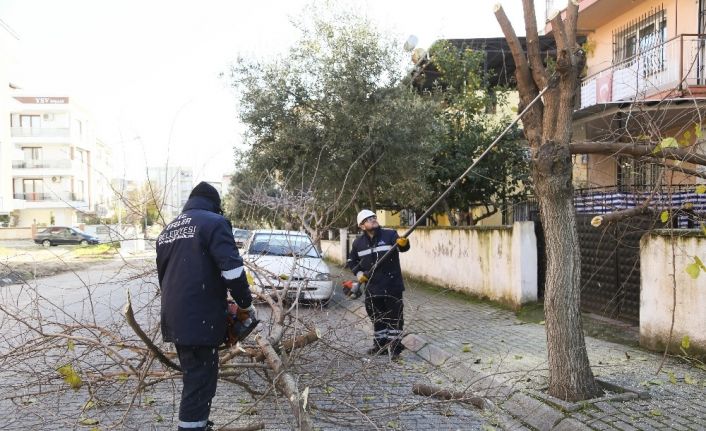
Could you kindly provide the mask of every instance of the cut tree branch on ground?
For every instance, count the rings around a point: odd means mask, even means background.
[[[447,400],[453,400],[465,403],[470,404],[480,409],[484,409],[487,405],[487,401],[484,398],[470,395],[464,392],[457,391],[427,384],[413,384],[412,392],[416,395],[431,397]]]

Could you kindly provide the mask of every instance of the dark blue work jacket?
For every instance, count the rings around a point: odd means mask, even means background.
[[[188,200],[182,213],[166,226],[157,239],[157,265],[161,294],[161,329],[164,341],[184,345],[207,346],[219,346],[225,339],[226,327],[227,290],[240,307],[248,308],[252,300],[242,261],[234,241],[230,224],[218,211],[217,205],[206,197],[194,196]]]
[[[354,240],[348,257],[347,266],[355,274],[361,270],[370,276],[366,289],[372,294],[384,294],[386,290],[393,292],[400,292],[404,290],[404,284],[401,272],[399,257],[399,252],[405,252],[411,248],[409,243],[403,248],[398,248],[372,271],[373,265],[389,250],[393,247],[399,236],[395,230],[390,229],[378,228],[372,238],[365,232]]]

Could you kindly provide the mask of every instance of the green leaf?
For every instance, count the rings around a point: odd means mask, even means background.
[[[703,137],[703,133],[701,127],[702,126],[698,123],[695,123],[694,128],[695,135],[697,139],[699,139]]]
[[[86,417],[79,419],[79,424],[82,425],[88,426],[92,425],[96,425],[100,423],[99,422],[97,419],[89,418],[84,418]]]
[[[335,389],[332,387],[326,387],[324,390],[324,391],[326,394],[330,394],[334,392]]]
[[[58,373],[62,376],[64,380],[71,388],[75,390],[79,389],[82,385],[82,381],[79,375],[69,363],[57,369]]]
[[[117,376],[117,380],[121,382],[124,382],[128,380],[128,375],[124,373],[121,374]]]
[[[144,400],[145,404],[147,405],[151,405],[155,404],[155,400],[154,398],[150,396],[146,396]]]
[[[700,273],[700,268],[698,264],[694,262],[695,263],[692,263],[688,264],[685,270],[689,275],[692,279],[697,279]]]
[[[467,353],[471,352],[471,348],[470,345],[466,344],[464,346],[463,344],[462,351],[463,353]]]
[[[155,422],[160,423],[164,421],[164,419],[161,415],[157,414],[155,418]]]
[[[676,376],[672,371],[668,371],[670,372],[667,372],[669,379],[669,380],[672,384],[676,384],[677,382]]]
[[[688,350],[690,346],[690,339],[688,335],[684,335],[681,341],[681,347],[685,349],[686,350]]]
[[[666,223],[668,221],[669,217],[669,211],[664,210],[660,215],[660,221],[661,219],[662,223]]]
[[[661,149],[670,148],[678,148],[679,146],[677,140],[673,137],[667,137],[662,140],[660,144]]]
[[[516,360],[520,360],[524,357],[521,355],[514,355],[514,359]]]
[[[94,407],[95,407],[95,405],[94,401],[90,400],[88,400],[84,405],[83,410],[88,410]]]
[[[699,265],[702,270],[706,271],[706,267],[704,264],[698,256],[695,256],[693,257],[696,264],[697,263]]]
[[[701,229],[703,234],[706,235],[706,226],[705,224],[701,224]]]
[[[695,191],[696,194],[702,194],[706,193],[706,185],[704,184],[700,184],[696,186]]]
[[[684,378],[685,383],[689,385],[695,385],[697,384],[697,380],[696,380],[689,375],[687,373]]]
[[[662,416],[662,412],[661,411],[657,409],[652,409],[654,410],[650,410],[650,414],[657,417]]]
[[[74,351],[75,347],[75,345],[74,341],[69,339],[67,343],[67,347],[69,351]]]

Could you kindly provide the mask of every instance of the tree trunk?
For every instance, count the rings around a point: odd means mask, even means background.
[[[585,55],[576,43],[576,23],[578,12],[578,0],[569,0],[564,21],[559,13],[551,19],[552,31],[557,47],[555,71],[550,75],[542,63],[533,0],[523,0],[527,48],[525,53],[517,36],[501,6],[496,6],[495,12],[515,61],[517,82],[522,107],[534,102],[523,118],[524,133],[530,145],[532,154],[532,174],[546,241],[547,265],[545,285],[545,314],[548,354],[549,394],[565,400],[576,401],[591,398],[599,393],[588,359],[582,327],[580,308],[580,253],[573,200],[572,170],[570,144],[574,96],[577,89],[578,77],[585,63]],[[541,99],[534,100],[545,87],[549,88]]]
[[[580,252],[573,199],[571,158],[567,146],[562,146],[552,143],[542,145],[533,164],[533,175],[546,244],[547,261],[544,302],[548,356],[549,380],[549,394],[563,400],[576,401],[593,397],[598,391],[589,363],[583,334],[580,307]]]

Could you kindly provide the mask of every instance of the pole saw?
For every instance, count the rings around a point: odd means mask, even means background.
[[[514,119],[496,138],[483,152],[428,208],[401,237],[408,238],[416,229],[451,192],[477,165],[500,141],[519,121],[541,97],[545,94],[547,90],[555,86],[556,82],[553,75],[549,80],[549,84],[543,89],[539,93]],[[359,297],[365,292],[365,283],[359,283],[351,281],[347,281],[343,283],[345,294],[354,299]],[[372,275],[379,264],[389,257],[398,247],[396,243],[380,258],[376,261],[369,271]],[[357,266],[351,270],[355,273],[360,267]]]

